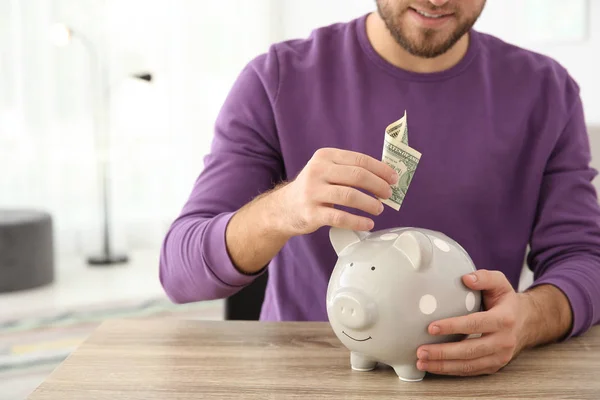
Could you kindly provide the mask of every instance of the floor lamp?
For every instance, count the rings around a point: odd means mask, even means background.
[[[89,53],[91,70],[91,79],[94,86],[94,130],[99,152],[97,159],[102,201],[102,245],[100,254],[88,257],[88,264],[98,266],[106,266],[125,263],[130,259],[126,254],[115,253],[111,247],[110,232],[110,211],[108,151],[109,126],[108,121],[110,93],[110,83],[106,64],[102,62],[99,52],[93,42],[80,33],[63,24],[57,24],[53,27],[52,36],[54,44],[58,46],[67,46],[73,38],[77,38],[84,46]],[[130,76],[148,82],[152,82],[152,75],[146,71],[130,75]]]

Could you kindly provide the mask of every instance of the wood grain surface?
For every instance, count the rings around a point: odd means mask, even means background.
[[[411,383],[400,381],[389,367],[380,367],[370,372],[351,371],[348,351],[335,336],[328,323],[298,322],[271,323],[243,321],[169,321],[159,320],[113,320],[104,323],[31,394],[30,399],[88,399],[92,400],[145,399],[282,399],[295,398],[318,399],[404,399],[516,399],[527,398],[550,399],[600,399],[600,327],[596,327],[581,337],[525,352],[497,374],[486,376],[466,378],[427,375],[422,382]]]

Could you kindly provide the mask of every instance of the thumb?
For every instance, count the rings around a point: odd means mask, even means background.
[[[514,289],[504,274],[499,271],[491,271],[483,269],[463,276],[463,283],[471,289],[476,290],[485,291],[487,296],[496,297],[500,297],[506,294],[514,293]]]

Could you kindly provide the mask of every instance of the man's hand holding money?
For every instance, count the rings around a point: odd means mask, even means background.
[[[398,174],[386,163],[361,153],[332,148],[324,148],[316,151],[311,159],[295,179],[280,189],[277,195],[286,211],[282,227],[288,227],[285,235],[290,237],[310,233],[323,226],[332,226],[360,231],[367,231],[373,229],[374,223],[372,219],[360,216],[336,208],[333,206],[343,206],[361,210],[373,215],[380,215],[384,208],[380,199],[389,199],[392,194],[391,186],[398,182]],[[358,189],[364,189],[366,193]]]

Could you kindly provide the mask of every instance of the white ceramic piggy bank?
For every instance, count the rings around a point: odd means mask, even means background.
[[[360,371],[373,370],[378,362],[391,366],[402,381],[421,381],[426,373],[416,369],[418,347],[423,344],[456,341],[463,339],[464,335],[431,336],[428,332],[428,325],[435,320],[464,315],[480,310],[481,292],[467,289],[460,277],[476,270],[470,256],[458,243],[441,233],[425,229],[411,228],[387,229],[369,233],[330,228],[330,240],[339,257],[329,281],[326,304],[329,321],[336,335],[351,352],[350,358],[352,369]]]

